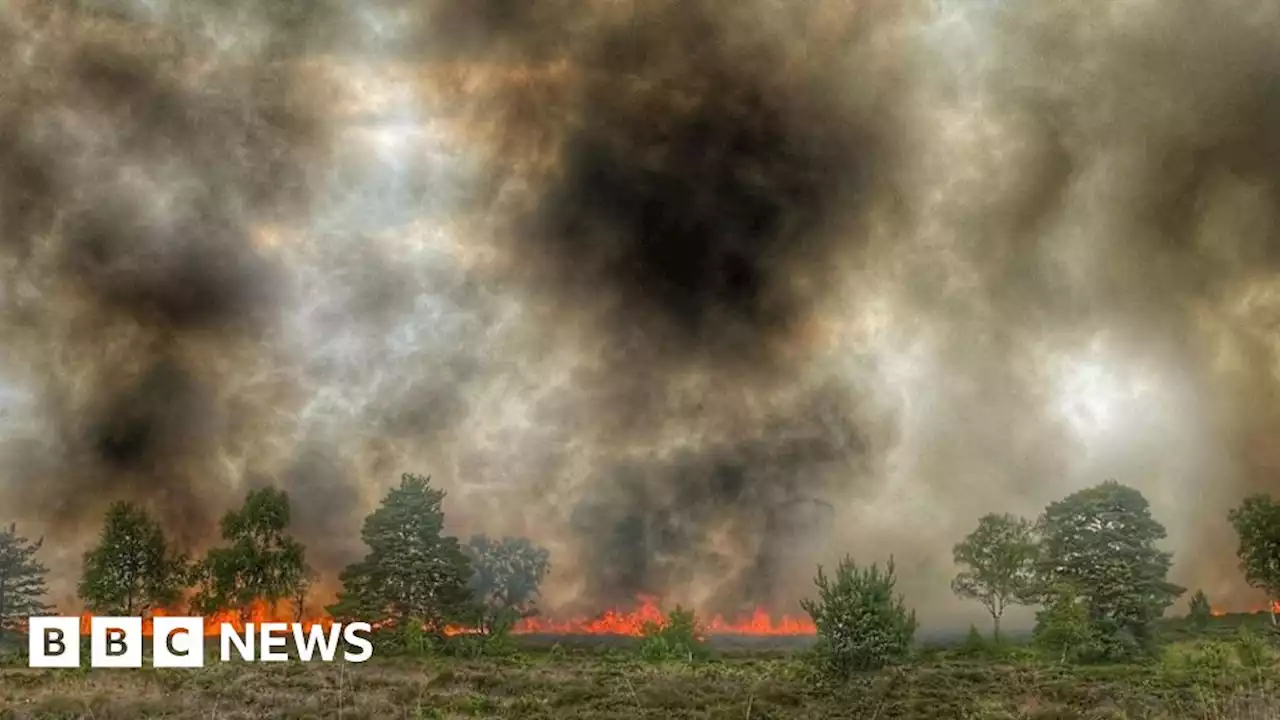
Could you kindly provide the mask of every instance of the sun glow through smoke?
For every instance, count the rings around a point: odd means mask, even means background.
[[[1141,406],[1153,399],[1153,382],[1151,378],[1138,375],[1134,369],[1121,365],[1113,358],[1109,357],[1101,343],[1094,341],[1083,354],[1063,360],[1059,369],[1057,407],[1077,435],[1086,442],[1098,440],[1121,431],[1125,422],[1140,414]]]

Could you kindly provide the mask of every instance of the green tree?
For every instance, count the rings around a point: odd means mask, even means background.
[[[972,658],[980,658],[986,656],[990,650],[985,639],[975,625],[971,624],[968,632],[958,652],[962,656]]]
[[[42,538],[33,542],[17,534],[16,524],[12,524],[6,529],[0,528],[0,633],[17,630],[23,626],[28,616],[44,614],[52,609],[41,601],[47,594],[46,576],[48,570],[35,558],[42,545]]]
[[[194,602],[197,608],[208,613],[224,610],[237,610],[245,618],[255,602],[260,601],[274,607],[281,600],[294,597],[304,579],[306,565],[304,547],[287,533],[291,514],[288,496],[284,491],[269,487],[251,491],[240,510],[227,512],[220,522],[221,537],[229,545],[211,549],[198,569],[200,586]]]
[[[814,620],[818,635],[817,654],[831,672],[841,675],[854,671],[872,670],[902,661],[907,657],[918,625],[914,611],[906,609],[903,597],[894,593],[896,582],[894,560],[890,558],[884,571],[875,564],[861,569],[847,555],[839,564],[834,579],[828,577],[820,565],[815,582],[820,594],[817,600],[806,599],[801,602],[803,608]]]
[[[497,626],[537,614],[535,603],[541,583],[550,570],[549,551],[524,538],[504,538],[497,542],[484,535],[474,535],[463,549],[470,563],[473,573],[468,587],[481,607],[481,627],[486,632],[492,632]]]
[[[1165,528],[1152,517],[1148,501],[1135,489],[1110,481],[1082,490],[1048,506],[1040,522],[1041,547],[1039,573],[1044,587],[1070,585],[1084,602],[1096,639],[1105,646],[1101,654],[1108,659],[1119,659],[1134,652],[1147,652],[1153,648],[1153,623],[1185,590],[1166,580],[1172,557],[1154,544],[1166,536]]]
[[[1258,494],[1247,497],[1239,507],[1230,511],[1228,517],[1239,538],[1237,553],[1241,569],[1250,585],[1263,591],[1267,595],[1272,625],[1276,624],[1275,604],[1280,598],[1280,505],[1266,495]]]
[[[1007,607],[1012,604],[1027,604],[1033,601],[1038,547],[1032,524],[1027,520],[1011,515],[988,514],[980,519],[977,529],[953,547],[953,557],[956,564],[964,568],[953,580],[951,586],[954,593],[963,598],[979,600],[993,618],[994,636],[998,643],[1000,636],[1000,621]]]
[[[1190,599],[1188,611],[1188,618],[1193,626],[1198,629],[1202,630],[1206,628],[1210,620],[1212,613],[1211,605],[1203,590],[1197,590],[1195,594]]]
[[[1032,636],[1036,645],[1059,656],[1060,661],[1064,662],[1080,651],[1090,639],[1091,633],[1088,610],[1076,591],[1069,584],[1059,584],[1044,593],[1044,607],[1037,615],[1037,622]]]
[[[428,630],[437,633],[468,610],[471,597],[467,587],[472,572],[456,537],[444,535],[443,491],[430,486],[430,478],[405,473],[399,486],[389,492],[375,511],[365,519],[360,535],[370,550],[363,559],[347,567],[340,575],[342,586],[337,603],[329,608],[330,614],[340,618],[360,618],[375,621],[390,619],[395,623],[422,623]]]
[[[108,508],[97,546],[85,553],[82,576],[78,586],[78,594],[88,610],[98,614],[131,616],[145,614],[159,608],[171,606],[178,600],[187,576],[187,558],[172,550],[161,528],[142,507],[126,502],[116,502]]]

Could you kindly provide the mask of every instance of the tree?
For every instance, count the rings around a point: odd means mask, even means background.
[[[301,622],[305,614],[306,610],[307,601],[309,597],[312,583],[315,577],[315,571],[309,566],[304,566],[299,580],[294,589],[292,600],[295,622]]]
[[[294,597],[304,577],[305,555],[303,545],[285,533],[290,521],[290,507],[287,492],[269,487],[250,491],[240,511],[229,511],[220,522],[221,536],[230,546],[211,549],[199,568],[200,587],[194,603],[200,610],[210,613],[226,610],[237,610],[243,618],[248,616],[254,602],[261,601],[273,607],[283,599]]]
[[[468,587],[482,608],[481,627],[486,632],[492,631],[497,623],[509,622],[536,614],[535,602],[541,583],[550,570],[549,551],[534,544],[526,538],[504,538],[497,542],[484,535],[474,535],[463,549],[469,560],[473,573]]]
[[[1203,590],[1197,590],[1190,600],[1188,612],[1188,618],[1194,627],[1198,629],[1203,630],[1208,624],[1212,615],[1212,611],[1210,603]]]
[[[818,634],[817,653],[831,671],[841,676],[852,671],[873,670],[904,660],[907,656],[918,625],[914,611],[907,610],[902,596],[893,594],[896,583],[894,560],[890,558],[884,571],[874,564],[867,568],[859,568],[847,555],[838,565],[834,581],[819,566],[815,584],[819,590],[819,599],[802,599],[801,606],[813,618]]]
[[[1041,550],[1038,566],[1042,587],[1069,586],[1078,594],[1087,609],[1091,628],[1097,633],[1099,642],[1109,646],[1101,654],[1114,659],[1133,650],[1150,651],[1153,642],[1152,625],[1185,590],[1166,581],[1172,555],[1158,549],[1154,544],[1166,536],[1165,528],[1151,516],[1148,501],[1136,490],[1111,480],[1075,493],[1048,506],[1040,522]]]
[[[42,538],[33,542],[17,534],[16,524],[12,524],[6,529],[0,528],[0,632],[19,630],[25,623],[27,617],[48,612],[52,609],[41,601],[48,594],[45,579],[48,570],[34,557],[42,546]]]
[[[1230,511],[1228,517],[1239,538],[1237,553],[1240,567],[1250,585],[1263,591],[1267,595],[1272,625],[1276,624],[1275,604],[1280,598],[1280,505],[1266,495],[1258,494],[1246,498],[1239,507]]]
[[[178,600],[187,575],[187,558],[172,551],[161,528],[142,507],[126,502],[116,502],[108,509],[97,546],[84,554],[84,569],[78,588],[78,594],[88,610],[98,614],[130,616],[145,614],[158,608],[170,606]]]
[[[1038,646],[1058,654],[1060,661],[1064,662],[1087,643],[1091,635],[1088,611],[1075,590],[1069,584],[1058,584],[1046,592],[1044,598],[1044,609],[1037,613],[1037,623],[1033,632],[1034,641]]]
[[[952,591],[960,597],[979,600],[993,618],[994,636],[998,642],[1000,635],[1000,620],[1007,607],[1012,604],[1027,604],[1033,601],[1036,561],[1038,549],[1031,522],[1011,515],[988,514],[980,519],[977,529],[952,549],[955,563],[964,568],[952,582]]]
[[[466,587],[472,571],[456,537],[443,535],[444,517],[442,504],[446,492],[430,487],[430,477],[404,473],[399,486],[389,491],[378,508],[364,520],[361,537],[370,550],[363,559],[347,567],[340,575],[342,586],[337,603],[329,608],[330,614],[340,618],[361,618],[374,621],[391,620],[395,623],[420,622],[431,632],[442,632],[447,622],[458,618],[472,598]]]

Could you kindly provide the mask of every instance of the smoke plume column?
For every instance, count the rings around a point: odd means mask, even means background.
[[[526,100],[527,86],[511,91],[510,108],[538,107],[536,114],[515,114],[510,123],[534,141],[543,170],[520,178],[532,192],[501,212],[508,223],[514,282],[546,309],[542,321],[584,358],[571,375],[582,421],[568,421],[591,459],[572,493],[574,511],[554,519],[570,528],[584,604],[626,603],[639,592],[692,600],[707,608],[730,610],[774,600],[784,571],[812,571],[812,558],[784,551],[811,542],[828,524],[833,485],[848,483],[868,471],[866,409],[855,391],[824,381],[807,368],[821,316],[843,285],[842,271],[860,260],[875,217],[891,213],[897,167],[894,128],[900,103],[893,88],[897,59],[874,43],[896,17],[869,12],[821,25],[821,2],[792,7],[788,17],[759,7],[710,2],[623,4],[565,43],[568,70],[538,101]]]
[[[307,103],[307,77],[286,58],[259,55],[261,48],[218,49],[212,38],[132,14],[126,2],[111,11],[64,9],[56,4],[18,3],[2,21],[21,40],[7,45],[0,101],[0,212],[4,296],[0,340],[7,350],[6,379],[19,381],[30,402],[12,404],[7,422],[25,424],[36,441],[5,440],[0,498],[26,522],[37,522],[68,546],[96,526],[106,502],[127,498],[147,503],[185,544],[207,541],[216,518],[234,491],[224,474],[227,450],[252,440],[250,428],[262,418],[263,406],[228,403],[255,363],[261,361],[286,275],[256,244],[255,226],[305,217],[308,197],[306,167],[325,146],[322,118]]]
[[[1101,333],[1120,361],[1145,370],[1161,387],[1146,403],[1166,402],[1163,420],[1143,412],[1143,421],[1111,428],[1105,473],[1121,475],[1148,493],[1172,534],[1181,579],[1223,597],[1239,596],[1240,580],[1230,562],[1236,545],[1224,515],[1248,491],[1274,492],[1274,445],[1277,336],[1272,325],[1280,243],[1280,105],[1276,104],[1280,67],[1269,40],[1280,27],[1280,10],[1274,3],[1245,1],[1209,6],[1175,0],[1160,3],[1106,2],[1106,22],[1095,23],[1089,11],[1036,2],[997,14],[993,28],[1005,58],[986,79],[992,107],[1054,131],[1058,164],[1032,161],[1012,170],[1025,186],[1053,186],[1052,204],[1022,200],[1006,206],[1037,220],[1038,231],[1025,239],[1011,232],[996,253],[992,239],[969,238],[970,247],[1000,261],[986,265],[992,280],[1036,267],[1026,291],[991,288],[992,304],[1030,307],[1022,316],[1057,330],[1067,344]]]

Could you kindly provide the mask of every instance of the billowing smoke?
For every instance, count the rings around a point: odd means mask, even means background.
[[[212,542],[217,518],[251,486],[274,482],[290,490],[313,564],[329,575],[359,553],[359,521],[402,471],[429,473],[444,489],[453,530],[528,535],[553,550],[550,610],[592,610],[645,593],[723,613],[755,605],[792,611],[818,562],[896,558],[906,594],[928,623],[952,622],[969,610],[949,595],[950,547],[988,510],[1035,514],[1049,501],[1112,476],[1142,489],[1171,533],[1179,580],[1245,602],[1224,513],[1246,490],[1265,490],[1276,465],[1276,270],[1280,209],[1280,63],[1268,49],[1280,23],[1275,3],[1111,0],[1084,3],[694,2],[393,2],[263,5],[119,2],[12,3],[0,12],[5,68],[0,87],[0,504],[24,526],[60,539],[52,563],[69,577],[107,502],[124,497],[146,502],[192,550]]]

